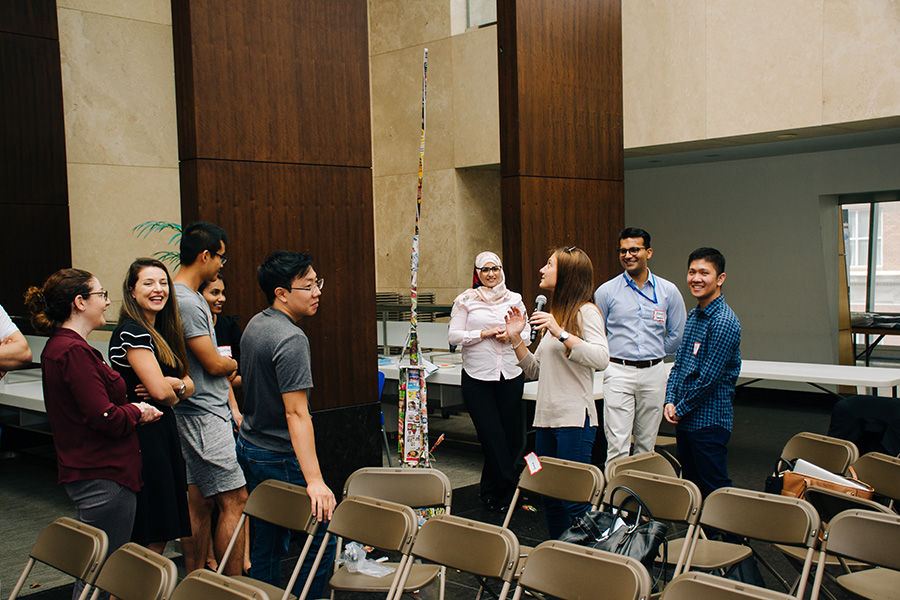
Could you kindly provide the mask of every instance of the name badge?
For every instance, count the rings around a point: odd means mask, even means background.
[[[229,345],[225,346],[218,346],[217,348],[219,355],[231,358],[232,356],[232,347]]]
[[[653,321],[657,322],[666,323],[666,312],[663,310],[653,310]]]
[[[695,342],[693,345],[693,350],[692,354],[696,356],[698,353],[701,346],[701,342]]]

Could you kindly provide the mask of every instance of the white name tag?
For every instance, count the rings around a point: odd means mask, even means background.
[[[542,469],[542,466],[539,459],[535,453],[533,451],[524,457],[524,459],[531,475],[535,474]]]
[[[666,314],[664,310],[653,310],[653,321],[657,322],[666,323]]]
[[[692,355],[697,355],[701,346],[701,342],[695,342],[693,345],[693,350]]]
[[[229,345],[225,346],[218,346],[217,348],[219,355],[231,358],[232,356],[232,347]]]

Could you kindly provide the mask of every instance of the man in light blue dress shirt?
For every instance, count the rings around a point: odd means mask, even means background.
[[[651,273],[647,264],[653,253],[650,243],[650,234],[640,228],[626,228],[619,236],[619,258],[625,272],[600,286],[595,293],[594,300],[605,318],[611,363],[604,373],[604,425],[607,442],[607,462],[629,454],[633,435],[635,454],[653,450],[662,416],[667,377],[663,359],[677,351],[685,325],[686,311],[682,296],[675,285]]]

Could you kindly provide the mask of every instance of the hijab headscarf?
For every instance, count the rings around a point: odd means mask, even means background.
[[[510,296],[510,292],[505,285],[505,274],[502,268],[502,264],[499,257],[494,252],[482,252],[476,256],[473,273],[473,287],[467,295],[473,296],[488,304],[495,304],[508,300]],[[483,267],[488,263],[492,263],[500,268],[499,279],[497,284],[492,288],[482,284],[479,278],[478,270]]]

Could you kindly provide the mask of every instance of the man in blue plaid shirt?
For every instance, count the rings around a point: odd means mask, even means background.
[[[676,425],[677,450],[685,478],[697,484],[704,496],[716,489],[732,485],[727,470],[727,444],[731,435],[735,384],[741,368],[740,347],[741,327],[739,321],[722,296],[721,289],[726,277],[724,256],[714,248],[699,248],[689,256],[687,282],[699,305],[688,314],[683,336],[667,384],[664,414],[667,421]]]

